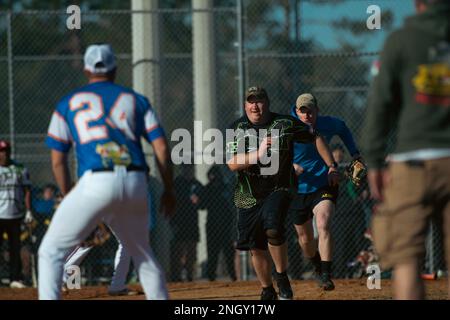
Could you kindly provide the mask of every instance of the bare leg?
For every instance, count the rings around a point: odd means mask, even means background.
[[[301,225],[294,225],[298,236],[298,242],[302,250],[305,257],[308,258],[312,258],[316,254],[317,248],[317,242],[314,238],[314,232],[312,223],[312,219]]]
[[[270,244],[268,245],[269,251],[275,265],[276,271],[279,273],[286,271],[288,264],[287,246],[286,241],[283,245],[279,246],[274,246]]]
[[[332,237],[330,231],[330,225],[331,217],[334,212],[335,207],[332,202],[327,200],[328,201],[322,201],[315,207],[313,211],[316,217],[317,229],[318,229],[319,241],[318,245],[320,254],[322,261],[332,261],[333,245]]]
[[[398,300],[417,300],[425,298],[425,293],[423,281],[420,277],[419,266],[419,262],[416,260],[412,260],[411,262],[405,263],[400,264],[395,267],[394,274],[393,289],[394,287],[394,298]]]
[[[240,251],[236,249],[234,255],[234,266],[237,280],[239,281],[242,280],[241,277],[241,266],[240,255]]]
[[[256,249],[252,249],[251,251],[253,266],[255,270],[258,279],[262,287],[268,287],[272,285],[271,266],[271,261],[268,252],[264,250]]]

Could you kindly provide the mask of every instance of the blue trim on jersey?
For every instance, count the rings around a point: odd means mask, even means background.
[[[165,137],[165,133],[162,127],[158,127],[148,133],[147,135],[149,142],[151,142],[161,137]]]
[[[54,149],[61,152],[66,153],[70,151],[71,145],[70,143],[64,143],[53,138],[49,136],[48,135],[45,141],[46,145],[51,149]]]
[[[303,194],[315,192],[322,187],[328,185],[328,168],[318,152],[314,144],[308,144],[294,143],[294,163],[299,164],[305,171],[299,176],[297,192]],[[344,121],[338,118],[329,116],[318,116],[317,119],[315,128],[328,144],[335,135],[339,136],[352,156],[359,153],[351,133]],[[291,115],[299,119],[295,111],[295,105],[291,109]]]

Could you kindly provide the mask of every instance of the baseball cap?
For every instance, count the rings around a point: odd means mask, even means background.
[[[9,142],[8,142],[5,140],[0,140],[0,151],[3,151],[10,150],[11,146],[10,146]]]
[[[303,93],[305,94],[301,94],[297,99],[296,104],[296,108],[298,109],[302,107],[310,108],[317,108],[317,101],[315,97],[310,93]]]
[[[257,86],[253,86],[248,88],[245,94],[245,98],[246,102],[251,96],[254,96],[259,99],[268,99],[268,96],[266,91],[264,88]]]
[[[86,50],[84,57],[84,69],[92,73],[97,74],[104,74],[110,72],[116,68],[116,62],[114,53],[112,47],[108,44],[94,44],[89,46]]]

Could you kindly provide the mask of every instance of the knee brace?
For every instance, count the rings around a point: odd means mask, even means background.
[[[269,229],[265,231],[268,238],[268,241],[271,245],[276,246],[280,246],[284,244],[285,240],[284,236],[283,236],[279,230],[275,229]]]

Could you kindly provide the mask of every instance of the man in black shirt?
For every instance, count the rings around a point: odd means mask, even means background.
[[[194,166],[186,164],[181,167],[181,173],[174,181],[175,192],[177,199],[177,205],[176,214],[169,220],[173,236],[170,243],[170,282],[179,282],[183,280],[190,282],[194,280],[194,267],[196,262],[197,252],[197,244],[200,238],[198,223],[198,214],[199,206],[193,201],[192,197],[200,194],[203,187],[199,181],[194,177]],[[184,268],[186,271],[186,279],[183,279],[182,274]]]
[[[234,264],[234,258],[235,254],[234,245],[234,238],[233,234],[235,222],[236,211],[231,205],[230,201],[229,187],[225,182],[220,165],[213,165],[208,171],[207,175],[209,182],[203,189],[198,201],[200,208],[207,210],[206,234],[207,244],[207,276],[210,281],[216,280],[216,271],[219,260],[219,256],[222,251],[224,258],[224,266],[232,280],[236,281],[236,276]]]
[[[293,294],[287,274],[287,246],[285,240],[285,222],[286,214],[290,204],[294,183],[293,164],[293,142],[315,143],[319,153],[323,158],[326,164],[331,165],[334,161],[328,145],[312,128],[291,116],[272,113],[269,109],[270,102],[266,91],[260,87],[251,87],[246,91],[245,102],[245,116],[234,122],[231,129],[234,130],[233,139],[227,136],[227,163],[230,169],[238,172],[238,179],[234,196],[235,204],[239,210],[238,223],[238,233],[237,250],[251,250],[253,266],[263,289],[261,295],[262,300],[277,300],[277,294],[272,284],[270,255],[274,263],[276,271],[275,277],[279,291],[279,297],[284,300],[293,298]]]

